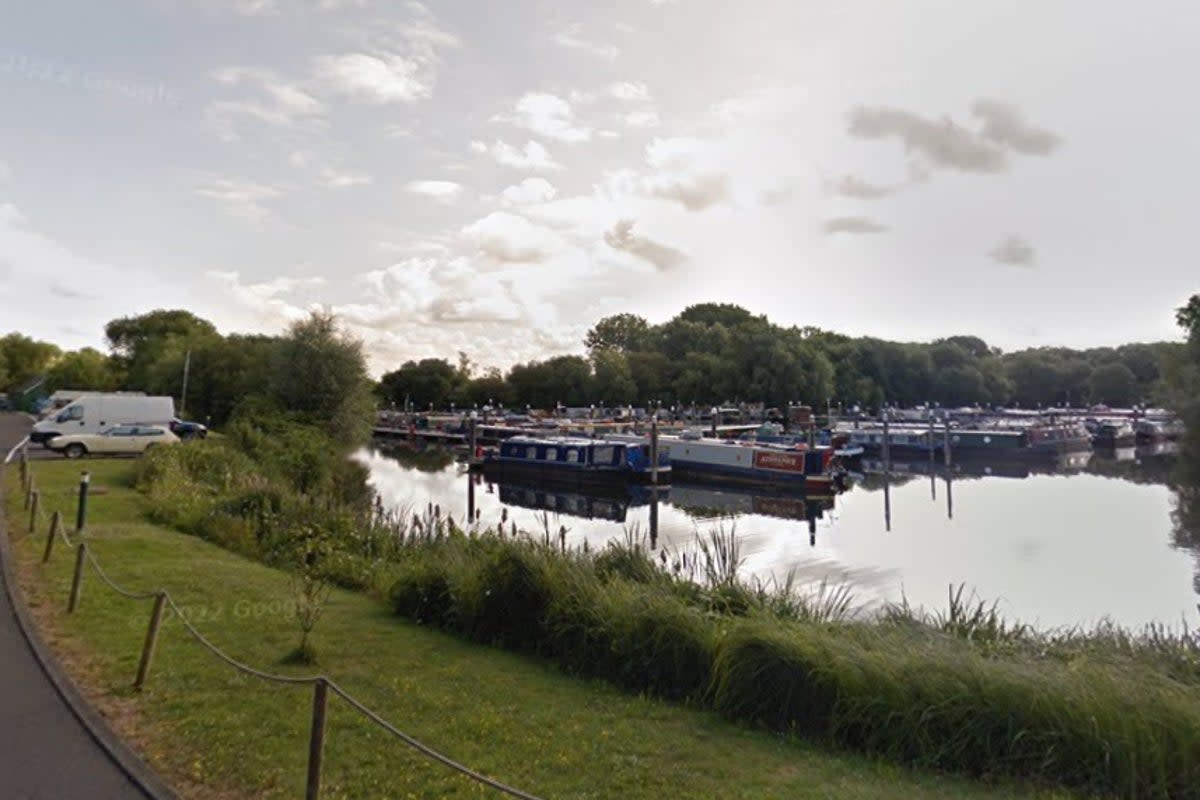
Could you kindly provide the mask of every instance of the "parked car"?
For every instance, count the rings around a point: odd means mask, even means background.
[[[118,393],[94,393],[81,396],[57,412],[37,422],[30,434],[30,440],[34,443],[46,443],[61,435],[76,434],[98,434],[115,426],[142,425],[167,425],[175,415],[174,402],[171,397]]]
[[[169,430],[182,440],[201,439],[206,438],[208,431],[207,427],[201,423],[189,421],[185,421],[178,418],[172,418],[169,424]]]
[[[68,458],[78,458],[90,454],[114,454],[133,455],[142,454],[152,447],[178,443],[181,439],[165,427],[141,425],[118,425],[96,434],[64,434],[56,436],[46,444],[47,448],[61,453]]]

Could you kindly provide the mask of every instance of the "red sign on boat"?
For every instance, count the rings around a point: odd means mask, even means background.
[[[798,453],[762,451],[755,451],[754,464],[755,468],[800,473],[804,473],[804,453]]]

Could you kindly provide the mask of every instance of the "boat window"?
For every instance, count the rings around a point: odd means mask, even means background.
[[[600,465],[611,465],[614,461],[615,448],[611,446],[596,446],[593,451],[593,463]]]
[[[575,449],[568,449],[566,452],[566,461],[573,463],[579,463],[579,451]]]
[[[550,447],[546,449],[545,460],[552,461],[558,461],[558,449],[554,447]]]

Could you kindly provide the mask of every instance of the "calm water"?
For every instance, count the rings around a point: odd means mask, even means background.
[[[869,461],[851,490],[820,507],[794,498],[697,485],[673,485],[658,502],[656,547],[677,550],[692,546],[695,535],[716,525],[733,526],[741,542],[746,574],[781,577],[794,570],[802,580],[848,583],[863,605],[902,598],[933,609],[945,609],[949,585],[964,583],[988,601],[998,600],[1004,615],[1045,628],[1092,623],[1106,617],[1128,628],[1151,623],[1200,625],[1200,537],[1183,529],[1177,495],[1168,485],[1175,460],[1171,454],[1130,450],[1084,456],[1037,471],[977,463],[956,466],[948,479],[944,467],[924,461],[894,464],[890,475]],[[567,543],[600,546],[632,525],[649,532],[652,511],[649,496],[603,497],[479,483],[475,495],[482,524],[495,525],[505,507],[521,528],[532,531],[567,529]],[[432,501],[460,521],[466,519],[468,477],[448,452],[396,450],[361,454],[386,505],[421,509]]]

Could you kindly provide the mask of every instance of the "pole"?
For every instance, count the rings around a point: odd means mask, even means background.
[[[33,476],[31,474],[24,488],[24,493],[23,510],[28,510],[32,502],[32,498],[35,491],[35,482]]]
[[[652,415],[651,419],[650,442],[650,481],[652,485],[657,486],[658,482],[659,445],[658,438],[659,434],[658,429],[658,414],[656,410]]]
[[[325,678],[318,678],[314,686],[314,691],[306,792],[306,800],[318,800],[320,795],[322,762],[326,723],[327,692],[328,686]]]
[[[87,543],[81,542],[77,545],[76,556],[68,605],[68,613],[73,613],[76,609],[79,601],[81,589],[81,584],[87,552]]]
[[[33,534],[36,529],[37,518],[39,509],[40,492],[33,490],[30,505],[30,515],[28,533]]]
[[[166,599],[166,593],[161,591],[156,594],[151,616],[144,643],[143,648],[136,675],[134,686],[135,691],[141,691],[147,678],[154,652]]]
[[[713,407],[711,413],[711,437],[715,439],[718,435],[717,433],[719,413],[720,413],[718,407]]]
[[[889,418],[886,409],[883,413],[882,455],[885,470],[890,470],[891,462],[890,445]]]
[[[467,511],[468,523],[470,525],[474,524],[476,512],[475,509],[476,504],[475,491],[475,476],[468,471],[467,475],[468,489],[468,507]]]
[[[477,452],[477,429],[476,425],[477,421],[475,412],[471,412],[469,419],[469,445],[470,451],[468,463],[474,463]]]
[[[181,418],[185,416],[187,389],[190,369],[190,356],[191,354],[190,349],[186,351],[181,393],[179,414]]]
[[[944,463],[948,468],[952,463],[950,424],[948,415],[944,422],[943,447]]]
[[[76,532],[80,533],[84,530],[86,522],[88,497],[90,481],[90,472],[84,471],[81,475],[78,499],[76,523]]]
[[[51,556],[53,546],[55,540],[59,534],[61,525],[61,512],[55,511],[52,516],[51,523],[43,554],[42,563],[48,563]]]

